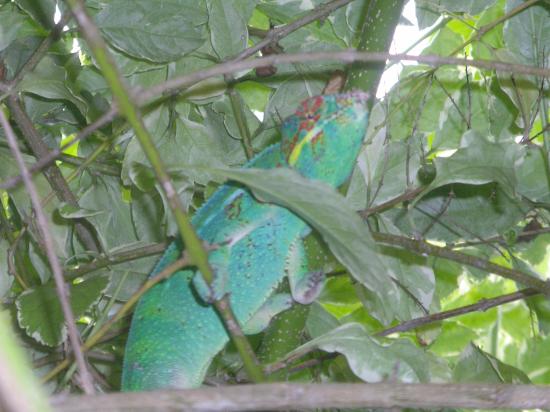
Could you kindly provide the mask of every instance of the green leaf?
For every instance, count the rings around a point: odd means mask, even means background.
[[[534,146],[524,146],[523,156],[518,161],[516,165],[516,172],[518,181],[517,192],[534,202],[550,202],[550,175],[544,158],[545,154],[544,150],[540,147]]]
[[[535,384],[543,384],[548,385],[550,382],[550,336],[543,336],[537,335],[528,341],[525,348],[521,353],[518,360],[518,364],[522,365],[523,371],[527,373]]]
[[[64,68],[56,65],[52,57],[47,56],[43,58],[34,70],[26,74],[19,86],[20,90],[25,92],[32,93],[47,99],[66,100],[74,104],[82,114],[86,114],[87,106],[83,99],[73,94],[67,85],[67,73]]]
[[[450,50],[454,50],[464,42],[463,37],[447,27],[443,27],[432,40],[429,46],[422,51],[422,55],[443,55]]]
[[[233,138],[240,139],[241,135],[235,118],[235,114],[228,96],[224,96],[223,99],[219,100],[212,104],[212,109],[217,113],[222,115],[224,119],[224,124],[228,132]],[[250,131],[254,131],[258,127],[260,122],[247,106],[243,106],[242,109],[244,113],[244,120],[247,124]],[[237,99],[239,98],[237,94]]]
[[[64,319],[55,286],[52,280],[48,283],[28,290],[19,295],[16,302],[18,322],[28,335],[40,343],[52,347],[57,346],[66,339],[66,328],[64,324]],[[109,283],[109,278],[105,276],[96,276],[77,284],[71,285],[70,290],[70,301],[73,312],[76,319],[83,315],[89,307],[96,303],[106,289]]]
[[[454,320],[447,320],[442,323],[440,334],[430,348],[433,353],[446,359],[455,360],[469,343],[479,336],[471,329]]]
[[[243,332],[246,334],[256,334],[265,330],[276,315],[291,308],[293,303],[293,299],[289,293],[277,293],[269,297],[269,298],[243,327]]]
[[[249,21],[249,25],[252,27],[264,30],[268,30],[270,29],[270,25],[269,18],[263,13],[256,8],[255,8]]]
[[[268,170],[253,169],[231,170],[225,170],[217,172],[224,176],[245,184],[263,201],[272,202],[288,208],[299,215],[316,229],[320,233],[332,252],[342,264],[348,268],[355,278],[377,293],[387,293],[393,289],[391,280],[392,274],[387,270],[387,266],[378,254],[378,249],[371,236],[367,226],[362,220],[346,203],[344,198],[337,192],[324,183],[306,179],[293,170],[283,168]],[[324,199],[321,204],[318,199]]]
[[[474,42],[472,45],[472,57],[475,59],[493,59],[495,56],[493,51],[504,47],[503,30],[503,25],[499,25],[488,32],[485,33],[483,37],[483,41]],[[507,1],[499,0],[492,6],[484,10],[481,14],[479,19],[476,24],[477,27],[482,27],[500,18],[504,15],[504,6]]]
[[[504,363],[472,344],[470,344],[463,352],[453,371],[453,380],[459,383],[502,383],[525,384],[531,383],[526,374],[520,370]]]
[[[236,147],[242,154],[242,144],[226,134],[212,134],[207,126],[176,115],[168,105],[162,105],[144,118],[145,124],[153,137],[154,142],[166,168],[175,173],[177,191],[179,191],[189,186],[189,182],[198,182],[204,184],[211,180],[208,171],[199,166],[223,166],[227,164],[233,164],[234,159],[231,158]],[[149,164],[138,140],[134,136],[133,131],[129,131],[126,136],[132,138],[126,149],[122,170],[122,177],[127,184],[132,183],[137,184],[144,189],[149,188],[152,182],[142,168],[135,165],[136,163],[149,168]]]
[[[350,48],[357,45],[352,43],[354,39],[357,43],[359,36],[357,35],[360,23],[367,6],[365,2],[361,1],[354,1],[349,4],[336,10],[336,11],[328,16],[328,20],[333,24],[334,31]]]
[[[132,182],[140,191],[145,192],[150,192],[156,186],[156,181],[154,173],[151,167],[148,167],[140,163],[133,161],[129,166],[128,174]]]
[[[269,87],[265,86],[264,84],[253,81],[243,81],[234,86],[239,93],[246,104],[250,109],[263,112],[269,100],[270,95],[272,91]]]
[[[338,352],[345,356],[351,369],[355,375],[367,382],[378,382],[383,381],[391,377],[403,382],[429,382],[432,377],[432,369],[438,369],[442,367],[442,363],[434,356],[420,349],[408,340],[396,340],[390,343],[379,341],[371,337],[359,323],[347,323],[333,330],[310,341],[288,354],[288,357],[299,356],[312,350],[319,349],[328,352]]]
[[[504,39],[508,50],[517,55],[520,63],[544,67],[550,66],[550,55],[547,53],[541,53],[550,43],[550,11],[547,4],[542,3],[533,5],[507,21],[504,27]],[[513,9],[523,4],[523,0],[507,0],[504,13],[508,13]],[[541,60],[545,56],[545,61]]]
[[[448,94],[452,95],[464,85],[464,81],[459,75],[458,69],[454,67],[441,68],[435,74],[437,81],[430,76],[432,68],[426,66],[417,65],[413,66],[405,66],[400,75],[400,82],[390,90],[389,98],[391,103],[389,108],[383,103],[379,103],[379,110],[385,112],[384,118],[380,119],[381,114],[377,114],[376,120],[372,120],[373,127],[385,125],[392,140],[411,140],[415,142],[424,135],[431,134],[439,128],[440,118],[447,115],[449,102]],[[415,136],[411,137],[412,132],[416,132]],[[450,146],[456,149],[456,144]]]
[[[211,37],[212,45],[218,56],[222,60],[228,57],[236,55],[246,47],[248,42],[247,22],[250,18],[258,0],[236,0],[232,1],[216,0],[207,0],[208,10],[209,16],[208,23],[211,33]]]
[[[309,305],[295,305],[288,310],[279,314],[274,318],[265,332],[258,355],[263,363],[267,363],[274,362],[280,359],[303,342],[303,333],[305,325],[310,309]]]
[[[420,167],[420,152],[418,146],[410,144],[410,142],[391,142],[384,145],[383,152],[378,156],[376,169],[372,178],[368,183],[370,190],[371,196],[369,208],[383,203],[400,195],[412,186],[417,187],[422,184],[417,178],[417,171]]]
[[[389,210],[383,214],[392,219],[395,225],[404,232],[414,236],[428,237],[430,239],[454,242],[461,240],[477,240],[495,236],[516,224],[532,207],[528,204],[511,198],[498,186],[494,184],[477,185],[451,184],[432,191],[423,197],[410,208],[402,208]]]
[[[460,141],[467,132],[473,131],[477,132],[479,136],[490,136],[491,124],[491,108],[494,97],[487,93],[487,87],[484,83],[470,81],[468,84],[463,83],[462,87],[453,92],[452,90],[447,90],[451,97],[446,97],[444,106],[439,114],[438,126],[435,130],[437,134],[432,147],[439,150],[450,149],[455,149],[461,146]]]
[[[54,0],[15,0],[15,2],[20,8],[24,10],[36,21],[42,26],[48,29],[52,29],[54,24],[54,15],[56,11],[56,6],[60,6],[60,10],[62,13],[65,9],[64,4],[59,4]]]
[[[32,36],[45,35],[44,31],[39,29],[28,17],[18,11],[15,5],[8,3],[1,7],[0,8],[0,51],[6,49],[11,43],[17,39],[21,39]]]
[[[159,0],[155,1],[143,0],[112,0],[96,17],[96,21],[104,36],[118,49],[134,57],[145,59],[155,62],[166,62],[175,60],[187,54],[200,47],[205,42],[205,26],[207,18],[204,1],[188,0]]]
[[[61,257],[67,257],[69,252],[66,249],[66,245],[70,232],[70,228],[65,220],[56,219],[55,212],[58,205],[53,202],[49,202],[44,208],[54,242],[56,254]],[[13,207],[20,216],[30,215],[34,214],[31,204],[29,195],[23,184],[9,191],[9,197],[13,202]],[[9,150],[0,148],[0,177],[3,179],[9,176],[15,176],[19,174],[19,171],[12,154]],[[33,182],[39,195],[42,199],[51,192],[51,187],[45,178],[42,174],[36,174],[33,178]],[[36,160],[30,156],[22,155],[27,166],[30,167]],[[32,252],[27,256],[31,259],[36,258],[36,253]]]
[[[518,114],[516,122],[520,128],[525,128],[525,120],[521,114],[523,111],[527,116],[527,127],[531,127],[531,123],[530,114],[538,103],[540,89],[539,80],[533,76],[520,75],[520,73],[514,74],[498,72],[498,83],[502,90],[514,104],[517,109]],[[522,57],[512,53],[505,49],[503,50],[497,50],[495,53],[499,60],[514,63],[523,63]]]
[[[109,176],[97,177],[95,182],[85,189],[80,199],[79,203],[81,208],[87,210],[93,210],[95,214],[88,216],[88,221],[93,224],[103,247],[108,250],[114,247],[123,245],[137,241],[132,223],[131,216],[130,205],[123,200],[121,192],[119,179]]]
[[[306,321],[306,329],[309,336],[315,338],[325,334],[338,327],[340,324],[336,317],[326,309],[326,305],[323,305],[317,302],[313,302],[310,306],[308,317]]]
[[[161,195],[157,191],[145,192],[132,187],[131,192],[131,216],[134,228],[139,239],[151,242],[161,242],[165,240],[166,232],[166,226],[163,218],[164,212]]]
[[[424,193],[428,193],[432,190],[453,183],[460,183],[474,185],[481,185],[492,182],[498,183],[501,189],[511,197],[515,196],[516,179],[514,169],[516,161],[521,152],[521,146],[512,143],[506,146],[489,142],[475,132],[467,132],[462,139],[464,147],[459,149],[451,157],[438,157],[433,160],[437,171],[436,178],[429,186]]]
[[[423,29],[433,24],[440,16],[443,12],[464,13],[471,15],[477,15],[492,5],[497,0],[416,0],[416,11],[420,29]]]

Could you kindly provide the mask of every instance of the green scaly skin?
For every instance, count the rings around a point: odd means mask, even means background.
[[[323,285],[319,273],[308,273],[302,239],[311,229],[304,221],[287,209],[271,204],[257,202],[246,188],[238,184],[228,183],[219,188],[216,192],[195,215],[192,222],[200,238],[218,247],[209,253],[209,262],[216,276],[214,292],[216,297],[228,292],[232,309],[240,323],[245,326],[267,301],[284,276],[288,275],[294,300],[305,304],[315,299]],[[200,385],[213,358],[230,339],[215,310],[205,302],[209,291],[200,275],[190,270],[181,270],[147,292],[138,303],[134,314],[126,348],[121,386],[123,391],[135,391],[165,388],[186,388]],[[266,149],[244,166],[250,168],[292,167],[305,177],[323,181],[337,188],[350,177],[367,125],[367,94],[356,92],[347,94],[319,96],[304,101],[295,113],[283,122],[281,142]],[[182,244],[177,240],[169,246],[151,274],[153,276],[181,256]]]

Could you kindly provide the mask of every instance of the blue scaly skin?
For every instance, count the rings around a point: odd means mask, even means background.
[[[257,201],[245,187],[231,182],[220,187],[196,213],[192,221],[199,237],[209,244],[217,246],[209,254],[209,262],[215,274],[215,298],[229,292],[231,306],[240,324],[246,326],[267,301],[284,276],[288,274],[293,298],[300,303],[310,303],[321,290],[322,280],[317,273],[308,272],[302,240],[311,230],[306,223],[290,211],[282,207]],[[149,290],[140,300],[136,308],[128,338],[123,366],[122,391],[135,391],[165,388],[186,388],[200,385],[213,358],[230,339],[223,324],[213,308],[204,301],[210,297],[201,276],[190,270],[179,270],[168,279]],[[281,143],[267,148],[246,164],[246,168],[260,168],[291,167],[306,177],[323,181],[337,188],[350,177],[367,127],[366,93],[354,92],[349,94],[317,96],[304,101],[295,113],[283,122]],[[182,245],[179,240],[169,246],[151,274],[155,275],[181,256]]]

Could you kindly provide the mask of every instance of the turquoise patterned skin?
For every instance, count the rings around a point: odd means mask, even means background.
[[[245,187],[235,183],[227,183],[220,187],[196,213],[192,222],[200,238],[217,248],[209,253],[209,262],[216,276],[217,296],[229,292],[231,306],[240,324],[246,326],[252,318],[269,299],[284,276],[288,275],[294,300],[306,304],[315,299],[321,289],[322,279],[317,273],[309,273],[301,239],[311,231],[307,224],[292,212],[276,205],[258,202]],[[200,385],[213,358],[222,349],[229,339],[223,324],[214,309],[205,300],[205,286],[200,275],[191,270],[180,270],[148,291],[140,300],[133,316],[125,353],[121,386],[123,391],[136,391],[166,388],[186,388]],[[349,178],[364,137],[367,125],[367,95],[358,91],[346,94],[319,96],[304,101],[295,113],[283,122],[281,143],[268,147],[243,167],[267,169],[278,167],[291,167],[307,178],[321,180],[337,188]],[[154,276],[180,257],[183,245],[179,240],[169,246],[150,275]]]

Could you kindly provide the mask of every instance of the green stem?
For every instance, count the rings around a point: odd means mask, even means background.
[[[254,151],[251,142],[251,135],[245,116],[243,108],[243,104],[242,100],[238,94],[235,90],[233,86],[228,87],[228,93],[231,105],[234,115],[236,123],[238,127],[246,154],[248,161],[254,156]]]
[[[186,213],[179,197],[148,131],[145,127],[137,107],[123,82],[121,77],[102,37],[97,27],[87,14],[82,0],[67,0],[72,12],[110,88],[119,109],[119,113],[125,117],[132,128],[144,152],[152,166],[157,179],[165,194],[178,226],[179,231],[184,243],[190,264],[196,266],[207,283],[212,284],[214,275],[208,261],[208,252],[197,235]],[[232,339],[236,345],[250,378],[256,382],[263,381],[263,373],[256,360],[250,345],[239,326],[225,298],[213,303],[223,320]]]
[[[380,52],[389,50],[395,30],[400,18],[405,1],[403,0],[372,0],[364,2],[363,13],[365,17],[362,23],[357,50],[369,52]],[[369,64],[366,68],[365,64],[356,63],[351,66],[348,72],[348,77],[345,89],[350,90],[357,89],[369,92],[374,97],[381,77],[385,67],[385,62]]]

